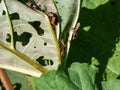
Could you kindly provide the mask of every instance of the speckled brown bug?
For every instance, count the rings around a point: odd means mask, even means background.
[[[77,32],[80,26],[80,23],[77,23],[73,29],[73,31],[72,40],[76,39],[77,35]]]
[[[55,33],[57,38],[59,38],[60,33],[58,32],[60,32],[58,28],[59,28],[59,24],[58,21],[59,23],[59,18],[58,14],[51,12],[47,12],[47,9],[43,11],[48,17],[51,25]]]
[[[61,46],[60,45],[61,49],[60,51],[62,52],[60,53],[62,57],[63,56],[65,52],[66,47],[65,43],[63,39],[60,40],[60,44]]]
[[[49,19],[52,26],[55,31],[57,29],[55,28],[58,23],[59,19],[58,20],[58,15],[56,13],[50,12],[48,12],[46,13]]]
[[[29,1],[25,3],[27,6],[33,9],[39,9],[37,10],[41,9],[34,3],[36,2],[30,1]]]

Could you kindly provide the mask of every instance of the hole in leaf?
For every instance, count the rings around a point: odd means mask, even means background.
[[[10,14],[10,19],[12,20],[16,20],[20,19],[19,14],[17,13],[14,13]]]
[[[38,35],[39,34],[41,37],[44,33],[44,30],[41,28],[40,27],[41,22],[39,21],[32,21],[34,22],[29,22],[27,23],[31,24],[36,31]]]
[[[32,34],[27,32],[23,32],[21,35],[17,35],[17,32],[14,32],[14,37],[15,43],[18,41],[22,42],[23,47],[24,46],[28,44],[30,40],[30,39],[32,36]]]
[[[21,90],[22,85],[20,83],[16,83],[12,86],[14,86],[14,90]]]
[[[36,46],[33,47],[36,48]]]
[[[53,65],[53,61],[50,59],[44,59],[46,65]]]
[[[6,15],[6,11],[4,10],[3,9],[2,15]]]
[[[53,65],[53,61],[50,59],[44,59],[44,56],[41,56],[37,59],[35,60],[38,62],[40,62],[38,63],[44,66],[48,66],[49,64],[49,66]]]
[[[56,4],[59,4],[57,3],[59,2],[55,1]]]
[[[7,42],[11,42],[11,35],[9,34],[7,34],[6,40]]]
[[[45,46],[48,44],[45,42],[44,45]]]

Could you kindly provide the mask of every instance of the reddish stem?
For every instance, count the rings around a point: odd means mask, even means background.
[[[0,68],[0,78],[6,90],[14,90],[10,81],[5,71],[3,71],[5,70]]]

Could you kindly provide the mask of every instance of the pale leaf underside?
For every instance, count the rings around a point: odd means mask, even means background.
[[[19,52],[21,53],[23,57],[26,56],[32,60],[37,64],[39,65],[40,64],[45,68],[49,70],[53,69],[57,69],[57,68],[60,63],[60,53],[57,40],[55,36],[54,32],[50,24],[49,20],[45,14],[41,12],[37,12],[22,4],[16,0],[5,0],[5,2],[2,0],[0,4],[0,20],[2,21],[0,24],[0,40],[2,48],[1,46],[0,49],[0,67],[9,69],[25,73],[36,76],[40,76],[41,72],[34,68],[39,67],[39,66],[32,65],[35,67],[33,67],[21,59],[21,57],[18,57]],[[12,49],[10,50],[14,52],[18,51],[16,55],[12,53],[7,49],[8,48]],[[5,48],[4,46],[8,47],[6,48]]]

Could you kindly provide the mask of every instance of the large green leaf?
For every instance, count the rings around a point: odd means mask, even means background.
[[[102,5],[103,5],[110,0],[83,0],[82,7],[85,7],[89,9],[94,9],[99,6]]]
[[[110,57],[107,65],[106,68],[106,75],[107,73],[106,77],[107,79],[111,78],[115,78],[119,77],[120,73],[120,67],[119,69],[120,65],[120,49],[119,51],[120,47],[120,40],[117,44],[116,42],[115,49],[115,50],[111,58]]]
[[[60,89],[67,90],[79,90],[70,80],[68,77],[68,75],[67,77],[64,71],[51,71],[47,73],[42,75],[41,78],[39,78],[36,84],[36,90],[49,90],[47,89],[52,90],[62,90]]]
[[[8,75],[13,87],[14,87],[14,90],[33,90],[33,86],[32,88],[31,84],[28,79],[26,75],[21,73],[8,70],[6,70],[6,72]]]
[[[97,68],[95,66],[86,64],[82,63],[84,64],[77,63],[73,63],[69,69],[68,70],[69,75],[72,82],[78,87],[82,90],[96,90],[97,89],[95,83],[95,79],[97,71]]]
[[[60,69],[56,71],[54,70],[55,71],[51,71],[42,75],[38,80],[36,86],[36,90],[61,90],[61,87],[64,90],[97,90],[97,88],[95,84],[95,80],[97,69],[95,66],[86,64],[75,63],[74,62],[68,70],[68,74],[67,75],[63,69]]]
[[[120,88],[120,80],[115,79],[111,79],[107,81],[103,81],[102,84],[103,89],[101,90],[119,90]]]
[[[2,22],[0,25],[1,30],[0,31],[0,55],[1,58],[0,59],[1,60],[0,65],[1,67],[18,71],[26,73],[27,72],[21,70],[28,70],[29,67],[32,67],[24,62],[25,61],[26,61],[33,66],[42,72],[45,72],[47,68],[48,70],[55,69],[57,68],[61,61],[60,60],[60,52],[58,42],[55,34],[50,24],[48,17],[43,13],[39,11],[38,12],[31,9],[16,0],[1,0],[0,7],[0,19]],[[39,74],[40,76],[40,74],[41,73],[34,69],[33,71],[33,69],[29,71],[31,71]],[[17,69],[19,65],[19,70],[17,70]],[[24,61],[20,60],[23,59]],[[31,73],[32,75],[34,74],[32,73]],[[24,64],[24,68],[23,66]],[[44,65],[44,69],[43,67]]]

